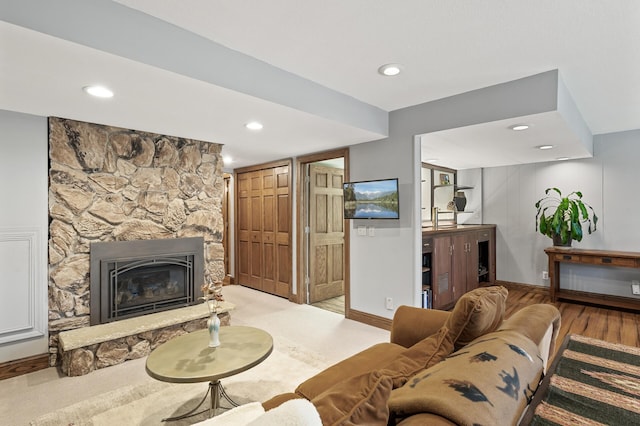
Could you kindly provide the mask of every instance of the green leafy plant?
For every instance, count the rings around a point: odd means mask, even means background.
[[[536,231],[553,239],[561,241],[562,245],[570,245],[571,240],[581,241],[583,236],[583,224],[587,224],[588,233],[590,234],[596,231],[598,218],[591,206],[582,201],[582,193],[578,191],[573,192],[563,197],[559,189],[554,187],[545,189],[545,197],[536,202],[535,207],[537,208],[536,221]]]

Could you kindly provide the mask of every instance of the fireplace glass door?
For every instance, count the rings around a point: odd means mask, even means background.
[[[109,277],[109,298],[110,302],[109,315],[110,319],[120,319],[148,312],[162,311],[166,307],[174,307],[178,305],[188,305],[193,299],[193,260],[188,256],[183,257],[159,258],[129,262],[109,262],[107,266]]]

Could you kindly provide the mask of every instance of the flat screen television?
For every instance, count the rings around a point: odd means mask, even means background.
[[[399,201],[398,178],[353,182],[346,182],[343,184],[344,206],[344,219],[399,219]]]

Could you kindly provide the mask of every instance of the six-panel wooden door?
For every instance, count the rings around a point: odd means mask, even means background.
[[[237,249],[236,266],[238,283],[253,288],[283,297],[289,297],[291,289],[292,271],[291,240],[290,163],[261,166],[236,171],[237,198],[236,221]]]
[[[344,295],[344,236],[343,201],[343,190],[344,170],[315,164],[311,164],[309,170],[309,303],[314,303],[339,296]]]

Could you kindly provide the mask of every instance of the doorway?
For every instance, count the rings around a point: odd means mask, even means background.
[[[298,301],[349,317],[349,299],[348,248],[349,234],[347,224],[343,217],[343,182],[348,178],[348,149],[343,149],[298,158],[298,204],[297,219],[298,227],[298,254],[297,258],[298,272]]]

